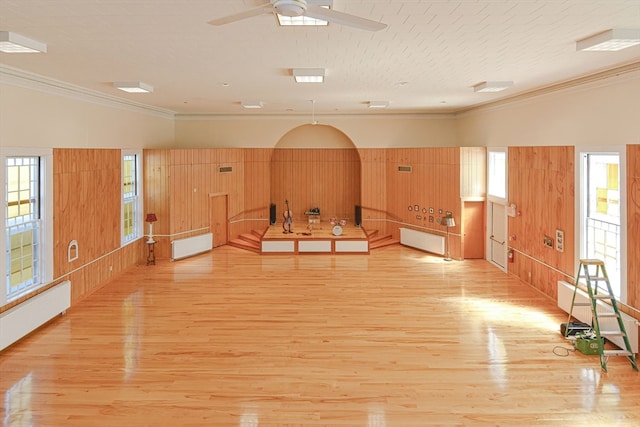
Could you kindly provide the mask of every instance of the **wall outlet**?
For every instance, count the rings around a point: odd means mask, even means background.
[[[564,252],[564,231],[560,230],[557,229],[555,233],[556,233],[556,250],[560,252]]]
[[[553,248],[554,244],[553,243],[553,238],[552,238],[548,236],[544,236],[544,238],[543,242],[544,246],[549,248]]]

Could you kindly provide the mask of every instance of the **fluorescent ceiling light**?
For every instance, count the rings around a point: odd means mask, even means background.
[[[284,16],[276,13],[279,25],[284,26],[327,26],[328,22],[324,20],[318,19],[303,15],[297,16]],[[327,5],[320,6],[328,9],[331,8]]]
[[[473,86],[475,92],[498,92],[507,89],[513,85],[513,81],[498,81],[496,82],[482,82],[477,84]]]
[[[369,108],[374,109],[383,109],[388,107],[389,103],[388,101],[369,101]]]
[[[617,51],[636,45],[640,44],[640,29],[612,29],[578,41],[576,43],[576,50],[581,51]]]
[[[322,83],[324,80],[324,68],[306,68],[302,69],[293,69],[293,74],[294,78],[297,83]]]
[[[241,104],[242,107],[246,109],[259,109],[263,107],[263,105],[262,101],[242,101]]]
[[[47,53],[47,45],[37,41],[15,33],[6,31],[0,31],[0,51],[7,53]]]
[[[114,82],[113,85],[116,88],[129,93],[149,93],[153,92],[153,87],[149,85],[142,82]]]

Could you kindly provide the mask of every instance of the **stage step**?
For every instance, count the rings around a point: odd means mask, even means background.
[[[376,229],[374,233],[368,234],[369,238],[369,249],[376,249],[393,245],[401,243],[398,239],[394,239],[391,235],[380,235]]]
[[[259,230],[252,230],[251,233],[252,234],[261,240],[265,233],[267,232],[268,228],[267,226],[266,228],[261,231]]]
[[[251,242],[244,239],[237,238],[239,239],[233,239],[229,241],[229,245],[241,249],[248,250],[253,252],[260,253],[261,251],[261,246],[260,242]]]
[[[363,229],[369,241],[378,236],[379,232],[379,230],[374,230],[368,231],[370,230]]]
[[[260,247],[261,238],[258,234],[257,236],[253,231],[250,233],[244,233],[239,236],[239,239],[247,242],[250,244],[256,244]]]
[[[235,239],[229,240],[229,245],[238,248],[258,253],[261,253],[262,247],[261,241],[263,236],[268,228],[263,229],[265,230],[253,230],[249,233],[244,233],[239,236]]]

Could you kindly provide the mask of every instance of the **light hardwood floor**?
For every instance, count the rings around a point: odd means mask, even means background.
[[[365,426],[622,426],[640,426],[640,377],[624,358],[610,359],[607,373],[601,372],[598,357],[563,351],[570,346],[559,333],[559,324],[567,318],[550,300],[482,260],[449,262],[406,247],[394,246],[374,251],[369,255],[337,255],[263,256],[226,246],[190,259],[133,268],[43,328],[0,353],[0,418],[6,426]]]

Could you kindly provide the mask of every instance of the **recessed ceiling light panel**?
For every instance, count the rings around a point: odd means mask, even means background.
[[[475,92],[498,92],[507,89],[513,85],[513,81],[498,81],[492,82],[486,81],[477,84],[473,86]]]
[[[368,108],[373,109],[383,109],[388,107],[389,103],[388,101],[369,101],[369,105]]]
[[[47,53],[47,45],[43,43],[12,32],[4,31],[0,31],[0,51],[6,53]]]
[[[246,109],[259,109],[263,107],[263,102],[261,101],[241,101],[241,106]]]
[[[153,86],[149,85],[142,82],[114,82],[113,85],[116,88],[129,93],[149,93],[153,92]]]
[[[581,51],[617,51],[640,44],[640,29],[612,29],[578,41],[576,43],[576,50]]]
[[[321,83],[324,81],[325,69],[323,68],[299,68],[295,69],[294,68],[292,73],[296,82],[299,83]]]

